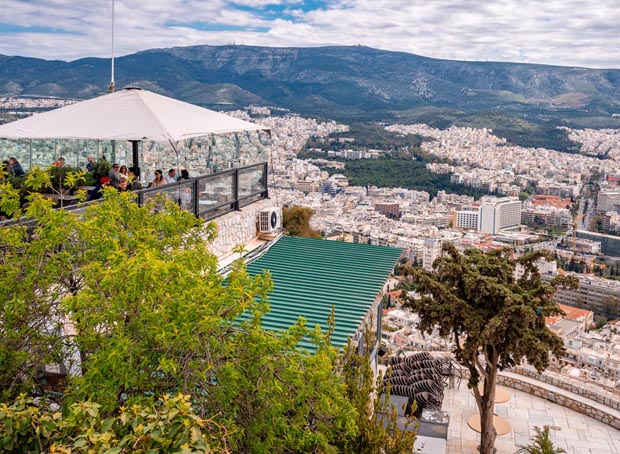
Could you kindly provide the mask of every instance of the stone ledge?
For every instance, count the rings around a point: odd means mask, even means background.
[[[555,390],[549,389],[552,385],[543,382],[533,383],[534,379],[525,376],[521,378],[518,374],[512,373],[500,372],[498,375],[498,384],[519,390],[544,399],[598,420],[615,428],[620,430],[620,412],[611,408],[607,408],[602,404],[572,393],[559,387]]]

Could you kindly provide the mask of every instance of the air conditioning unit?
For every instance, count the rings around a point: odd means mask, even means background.
[[[260,233],[272,233],[278,229],[282,228],[282,216],[280,208],[269,208],[271,209],[262,210],[258,212],[258,229]]]

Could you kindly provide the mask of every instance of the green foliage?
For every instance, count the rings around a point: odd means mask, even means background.
[[[233,452],[336,452],[342,441],[352,439],[373,426],[360,426],[356,400],[351,397],[351,385],[341,367],[339,352],[329,344],[330,333],[306,327],[303,318],[282,333],[263,330],[259,321],[269,308],[267,297],[272,287],[269,275],[249,276],[242,261],[235,263],[225,280],[217,272],[217,260],[209,251],[209,243],[215,233],[213,224],[207,224],[163,198],[142,207],[133,202],[133,194],[107,189],[102,202],[89,205],[80,213],[53,209],[41,194],[33,193],[17,224],[3,229],[0,239],[0,359],[0,389],[4,403],[16,398],[23,414],[12,416],[10,436],[14,443],[29,443],[29,450],[44,452],[39,443],[49,439],[57,445],[57,452],[82,452],[88,448],[95,452],[147,451],[158,443],[168,452],[200,452],[201,446],[173,441],[187,433],[198,443],[201,439],[183,420],[178,426],[176,407],[165,413],[155,397],[181,394],[190,396],[192,420],[209,420],[201,428],[205,444]],[[67,370],[80,371],[61,388],[63,412],[51,415],[18,397],[21,392],[44,392],[37,377],[41,364],[60,364]],[[16,191],[9,186],[0,195],[0,207],[11,206]],[[315,354],[297,347],[301,339],[310,337],[317,346]],[[24,423],[37,412],[42,418],[32,428]],[[35,172],[31,178],[45,182],[45,175]]]
[[[289,208],[283,208],[283,226],[291,236],[295,236],[311,238],[321,238],[320,234],[310,226],[310,219],[314,213],[312,209],[310,208],[298,206],[294,206]]]
[[[547,254],[537,251],[513,259],[511,250],[496,250],[485,253],[476,249],[468,249],[463,256],[450,243],[444,247],[444,255],[435,262],[436,274],[420,269],[407,269],[408,274],[418,285],[419,298],[407,298],[406,305],[419,314],[421,331],[430,333],[437,326],[442,336],[450,336],[455,343],[455,357],[468,368],[470,375],[469,385],[473,391],[482,417],[481,453],[490,454],[495,440],[495,431],[492,426],[493,400],[498,370],[515,365],[525,359],[540,372],[548,366],[550,353],[559,356],[563,351],[563,341],[546,327],[545,318],[562,312],[552,298],[558,286],[576,286],[576,280],[561,276],[549,284],[542,282],[535,262]],[[517,265],[523,272],[519,277],[514,276]],[[479,392],[478,385],[483,379],[483,391]]]
[[[422,141],[421,137],[411,134],[404,135],[386,130],[384,124],[376,123],[352,123],[349,127],[349,131],[330,134],[329,136],[324,138],[318,137],[311,137],[305,145],[304,150],[312,148],[319,148],[325,150],[343,150],[351,148],[358,149],[375,149],[387,151],[408,151],[419,147]],[[351,138],[354,142],[344,141],[338,141],[342,138]]]
[[[175,397],[163,396],[156,404],[147,406],[139,405],[120,408],[117,415],[107,417],[101,413],[101,405],[88,401],[73,404],[64,412],[50,410],[44,401],[37,403],[21,394],[11,405],[0,403],[0,443],[4,452],[72,454],[127,454],[131,453],[146,454],[177,452],[182,453],[200,453],[227,452],[211,434],[224,430],[212,422],[198,417],[192,410],[189,397],[180,394]]]
[[[56,190],[65,190],[74,188],[80,184],[84,183],[84,176],[85,172],[76,167],[66,166],[60,167],[56,166],[52,166],[49,168],[50,180],[50,187]]]
[[[95,164],[93,169],[91,173],[94,177],[95,183],[99,181],[101,177],[108,177],[112,168],[112,164],[104,159],[99,159]]]
[[[567,452],[562,448],[558,448],[554,447],[549,435],[549,426],[545,425],[542,431],[538,426],[534,427],[536,434],[532,439],[532,443],[526,446],[522,445],[519,446],[518,454],[562,454]]]
[[[428,192],[433,198],[439,190],[445,190],[446,192],[473,196],[477,198],[489,192],[468,187],[450,182],[450,174],[436,174],[427,169],[425,161],[408,159],[388,158],[381,159],[368,159],[347,161],[345,167],[341,172],[350,179],[350,184],[360,186],[375,185],[381,187],[399,187]]]

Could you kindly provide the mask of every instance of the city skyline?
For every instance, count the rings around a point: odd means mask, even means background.
[[[620,54],[617,50],[616,37],[620,27],[620,12],[611,0],[603,0],[594,4],[576,0],[541,2],[506,0],[496,2],[439,0],[435,2],[371,0],[300,1],[296,0],[217,0],[206,3],[198,0],[153,1],[145,3],[134,0],[115,0],[115,55],[124,55],[151,48],[208,44],[212,45],[237,44],[276,47],[308,47],[334,45],[363,45],[387,50],[400,51],[443,59],[477,61],[504,61],[598,68],[620,68]],[[111,45],[111,22],[112,0],[89,1],[77,3],[66,0],[8,0],[0,14],[0,54],[67,60],[89,57],[109,57]]]

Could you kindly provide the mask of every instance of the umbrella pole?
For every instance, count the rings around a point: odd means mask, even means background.
[[[131,141],[132,145],[132,155],[133,171],[136,178],[138,179],[140,178],[139,157],[139,145],[140,141]]]

